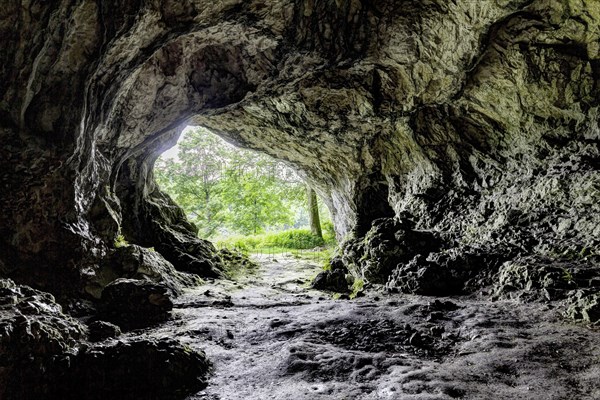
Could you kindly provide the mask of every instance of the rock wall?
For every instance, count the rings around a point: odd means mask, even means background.
[[[296,166],[326,199],[334,217],[337,234],[345,242],[340,255],[355,276],[413,292],[419,283],[404,285],[421,271],[443,269],[431,279],[452,275],[462,289],[474,275],[463,271],[491,265],[493,274],[505,260],[527,255],[558,259],[598,255],[600,231],[600,130],[598,126],[600,35],[600,5],[594,0],[371,1],[346,0],[160,1],[9,1],[0,11],[1,60],[0,78],[0,186],[0,271],[39,287],[99,287],[117,238],[154,250],[177,270],[219,277],[221,261],[211,244],[195,237],[197,232],[174,203],[154,186],[151,169],[158,154],[173,144],[185,123],[202,125],[238,145],[263,151]],[[436,245],[406,246],[411,230],[424,237],[434,236]],[[391,255],[404,248],[401,258]]]

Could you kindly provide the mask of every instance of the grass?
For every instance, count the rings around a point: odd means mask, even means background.
[[[324,234],[323,239],[311,234],[310,230],[306,229],[294,229],[285,231],[255,235],[243,236],[232,236],[215,240],[214,243],[219,248],[223,248],[235,249],[247,254],[284,254],[288,253],[292,256],[297,258],[311,260],[329,260],[335,244],[335,238],[331,235]]]
[[[360,295],[363,291],[364,287],[364,281],[361,279],[355,279],[351,289],[351,294],[349,295],[350,299],[353,299]]]
[[[307,229],[292,229],[286,231],[244,236],[232,236],[214,240],[215,244],[219,247],[225,247],[238,249],[242,251],[250,251],[254,252],[262,249],[283,250],[287,251],[292,250],[302,250],[313,249],[317,247],[329,247],[335,244],[335,238],[325,234],[323,239],[314,235]]]

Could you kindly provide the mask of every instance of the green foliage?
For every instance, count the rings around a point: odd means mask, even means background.
[[[350,296],[349,294],[350,299],[354,299],[362,293],[364,289],[364,280],[360,279],[355,279],[353,285],[352,283],[351,291]]]
[[[311,234],[310,230],[306,229],[293,229],[285,231],[257,235],[239,236],[232,236],[216,240],[217,246],[239,249],[243,251],[256,251],[262,249],[270,249],[274,251],[274,249],[289,250],[312,249],[316,247],[322,246],[326,243],[320,238]]]
[[[129,245],[128,241],[125,238],[122,234],[118,234],[120,235],[117,235],[114,241],[114,246],[115,248],[119,248],[124,247]]]
[[[562,279],[567,283],[572,283],[574,280],[573,274],[568,269],[564,268],[562,268],[563,272]]]
[[[304,206],[306,196],[303,182],[284,164],[256,152],[236,148],[204,129],[198,128],[188,132],[180,143],[177,159],[158,159],[155,165],[155,178],[161,189],[167,192],[185,211],[189,219],[199,227],[201,237],[211,238],[219,235],[236,233],[245,235],[262,233],[268,228],[284,228],[294,225],[294,210]]]
[[[307,229],[295,229],[274,233],[264,235],[263,244],[266,247],[281,247],[293,249],[311,249],[325,244],[324,240],[314,235]]]
[[[323,233],[323,238],[325,242],[326,245],[333,245],[337,244],[334,228],[333,224],[331,220],[326,220],[321,222]]]
[[[227,249],[224,248],[219,250],[219,254],[224,265],[226,275],[231,279],[236,279],[247,274],[256,272],[258,265],[247,257],[247,255],[240,251]]]
[[[240,235],[234,235],[221,238],[216,238],[214,242],[217,247],[221,247],[238,250],[244,252],[252,251],[260,247],[262,239],[262,235],[250,235],[246,236]]]

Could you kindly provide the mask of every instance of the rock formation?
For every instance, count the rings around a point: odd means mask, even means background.
[[[46,398],[79,399],[130,398],[141,396],[151,398],[179,398],[199,390],[205,386],[210,366],[204,354],[193,350],[173,340],[151,340],[131,338],[90,345],[86,343],[88,329],[80,322],[64,314],[52,296],[26,286],[20,286],[9,280],[0,279],[0,398],[10,400],[24,400]],[[95,335],[99,324],[94,322],[90,326],[90,336]],[[103,336],[112,338],[119,329],[113,326],[113,332]],[[106,332],[110,324],[104,323],[102,329]]]
[[[332,210],[339,238],[362,239],[376,218],[390,218],[409,211],[420,228],[450,235],[452,247],[468,245],[490,247],[506,244],[518,252],[548,255],[578,254],[598,250],[598,56],[598,5],[590,0],[486,1],[475,5],[469,1],[364,2],[302,1],[101,3],[64,1],[52,4],[11,2],[2,10],[2,103],[2,270],[49,288],[65,281],[84,286],[98,277],[101,261],[110,255],[116,235],[144,247],[153,247],[179,270],[217,277],[219,260],[210,244],[195,238],[195,231],[172,201],[156,188],[152,179],[152,161],[176,139],[183,123],[200,124],[242,146],[259,149],[295,165],[317,186]]]
[[[117,235],[138,246],[152,247],[178,270],[206,276],[219,276],[219,258],[210,244],[198,238],[178,207],[154,185],[152,174],[153,162],[160,153],[173,144],[184,124],[201,124],[236,144],[264,151],[297,167],[319,190],[332,211],[339,239],[361,242],[377,218],[397,218],[402,213],[410,215],[418,231],[430,231],[445,238],[444,248],[476,248],[480,254],[509,247],[511,256],[535,254],[556,258],[597,254],[599,240],[598,108],[599,6],[592,0],[462,1],[357,1],[105,2],[65,0],[54,4],[10,2],[2,9],[0,32],[3,38],[1,91],[2,183],[1,265],[4,273],[53,290],[70,282],[75,289],[97,285]],[[354,273],[371,279],[370,264],[348,261]],[[396,266],[392,265],[373,280],[386,282]]]
[[[389,289],[430,295],[472,292],[494,284],[494,296],[513,296],[517,291],[564,298],[573,295],[569,316],[597,320],[598,264],[600,260],[600,4],[595,0],[378,0],[126,1],[62,0],[53,2],[8,0],[0,9],[0,188],[0,274],[58,295],[100,298],[103,288],[117,278],[151,280],[174,293],[201,277],[222,277],[222,260],[210,242],[200,239],[177,205],[154,184],[152,167],[159,154],[174,144],[185,124],[201,125],[239,146],[263,151],[294,166],[315,186],[330,208],[341,245],[338,259],[358,279],[385,284]]]

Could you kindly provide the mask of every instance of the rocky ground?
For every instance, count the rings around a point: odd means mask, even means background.
[[[541,399],[600,399],[600,329],[565,320],[555,303],[522,303],[515,300],[491,302],[476,296],[440,298],[385,293],[375,287],[353,300],[335,298],[330,294],[310,289],[309,282],[319,272],[320,266],[296,259],[263,257],[254,271],[233,281],[217,280],[187,292],[175,301],[172,320],[151,330],[129,332],[121,338],[135,337],[141,339],[175,338],[195,349],[203,349],[213,364],[213,374],[206,389],[188,398],[192,400],[265,399]]]

